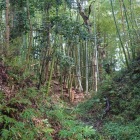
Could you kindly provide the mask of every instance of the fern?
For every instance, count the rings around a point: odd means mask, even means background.
[[[10,135],[10,131],[6,129],[2,129],[1,133],[2,139],[3,140],[8,140],[8,139]]]
[[[4,120],[2,115],[0,113],[0,123],[3,123]]]
[[[17,121],[13,118],[9,117],[5,115],[3,115],[3,120],[4,118],[5,125],[13,124]]]
[[[6,106],[2,106],[1,109],[2,110],[5,112],[9,113],[12,112],[16,112],[17,110],[17,109],[10,107]]]
[[[25,104],[30,105],[31,105],[31,103],[29,99],[22,98],[22,96],[20,97],[16,96],[18,97],[13,98],[10,100],[9,101],[10,104],[16,104],[14,103],[24,104],[27,105]]]
[[[29,109],[26,109],[21,113],[21,117],[25,119],[30,119],[34,116],[36,116],[36,111],[34,109],[30,108],[27,108]]]
[[[65,120],[63,127],[65,128],[61,129],[59,133],[61,139],[62,138],[68,138],[69,140],[73,139],[73,140],[77,139],[78,140],[82,140],[82,139],[94,137],[95,133],[95,128],[94,130],[92,126],[86,126],[83,124],[73,120],[74,121],[70,120]]]

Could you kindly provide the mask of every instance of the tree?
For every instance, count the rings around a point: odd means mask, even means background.
[[[9,0],[6,0],[6,17],[5,15],[6,19],[6,28],[5,37],[6,35],[5,41],[6,39],[5,53],[3,54],[7,55],[7,51],[9,47],[9,41],[10,37],[9,39],[10,35],[10,27],[9,23],[10,25],[9,14],[10,14],[9,11],[9,7],[10,5]]]

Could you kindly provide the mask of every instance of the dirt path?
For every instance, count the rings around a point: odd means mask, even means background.
[[[77,89],[73,88],[70,90],[71,93],[72,91],[73,97],[74,95],[73,101],[70,101],[69,92],[69,89],[64,86],[65,85],[60,85],[60,83],[54,80],[53,80],[51,84],[51,87],[50,94],[53,99],[57,101],[60,100],[62,100],[73,105],[77,105],[79,103],[84,101],[85,99],[85,94],[83,92],[79,92]]]

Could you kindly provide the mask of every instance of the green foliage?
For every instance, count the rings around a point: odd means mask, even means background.
[[[1,1],[0,2],[0,11],[5,9],[6,8],[6,4],[4,0],[3,0]]]
[[[60,135],[60,139],[77,140],[83,140],[88,138],[89,140],[95,137],[95,133],[96,133],[92,126],[89,126],[81,122],[77,121],[74,114],[73,113],[72,114],[73,110],[71,110],[72,112],[67,112],[67,107],[66,109],[63,107],[57,107],[59,106],[55,107],[54,105],[54,109],[48,112],[45,113],[48,115],[50,116],[48,117],[52,120],[53,118],[53,123],[58,124],[62,127],[61,128],[59,132],[58,133],[59,137]]]
[[[64,70],[64,69],[68,69],[67,70],[72,67],[74,66],[74,62],[73,58],[70,57],[65,55],[61,52],[57,51],[56,55],[58,59],[60,67]]]
[[[72,17],[69,17],[68,14],[69,13],[65,14],[67,13],[63,14],[56,16],[53,15],[50,19],[50,20],[53,26],[54,24],[55,26],[54,30],[56,34],[58,34],[63,35],[63,36],[65,40],[70,39],[71,42],[75,42],[76,40],[76,36],[79,36],[80,39],[84,39],[90,36],[87,31],[82,25],[81,27],[81,23],[73,20]]]
[[[74,3],[74,0],[64,0],[69,8],[72,8],[72,4]]]
[[[62,138],[66,138],[70,140],[76,140],[74,139],[78,140],[82,140],[83,138],[83,140],[89,138],[89,139],[94,137],[95,133],[95,128],[94,130],[92,126],[84,126],[86,125],[72,120],[65,120],[63,124],[63,128],[61,129],[59,133],[61,139]]]
[[[95,129],[91,126],[78,121],[75,115],[76,111],[72,109],[66,108],[65,107],[66,105],[61,102],[56,103],[52,103],[52,100],[48,98],[48,99],[44,98],[44,92],[46,92],[46,90],[42,88],[39,92],[35,87],[25,87],[27,88],[20,89],[20,91],[12,96],[11,96],[7,101],[6,96],[3,92],[0,92],[0,139],[5,140],[17,140],[21,139],[23,140],[44,139],[53,140],[53,137],[56,137],[60,139],[81,140],[87,139],[92,140],[95,136]],[[11,76],[15,75],[15,77],[19,78],[18,76],[19,72],[18,71],[18,67],[16,67],[9,72],[10,77]],[[56,130],[57,132],[56,136],[53,136],[53,134]],[[19,82],[19,79],[14,80]],[[26,75],[25,74],[24,78],[26,79]],[[57,126],[58,128],[55,127]]]
[[[88,0],[88,6],[92,3],[91,7],[83,7],[82,12],[78,11],[76,1],[72,0],[9,0],[10,3],[6,13],[5,0],[0,0],[0,12],[1,16],[0,21],[0,27],[1,33],[0,42],[1,54],[5,54],[6,58],[0,65],[7,65],[6,67],[7,71],[0,68],[0,72],[2,72],[5,82],[1,84],[5,89],[0,90],[0,139],[10,140],[9,139],[17,140],[21,139],[25,140],[44,139],[68,139],[72,140],[97,139],[129,139],[130,135],[134,135],[135,140],[137,136],[139,136],[137,132],[133,133],[135,130],[134,126],[138,126],[139,111],[140,105],[139,100],[140,90],[140,69],[138,61],[133,62],[129,70],[125,70],[118,73],[113,79],[109,74],[116,66],[115,58],[123,57],[122,51],[119,47],[119,41],[116,35],[116,30],[110,10],[109,1],[98,1]],[[109,75],[103,75],[102,83],[98,85],[100,88],[99,93],[78,108],[80,112],[78,115],[85,114],[80,118],[85,118],[86,122],[90,121],[86,124],[82,123],[75,118],[77,112],[72,109],[66,109],[63,103],[54,102],[46,96],[46,88],[39,90],[36,89],[36,83],[41,82],[38,84],[42,85],[48,80],[47,77],[51,77],[55,78],[61,74],[60,78],[66,77],[65,81],[71,82],[75,87],[78,82],[75,78],[80,75],[82,82],[85,80],[85,46],[88,46],[89,68],[89,72],[88,77],[92,83],[88,85],[94,85],[92,65],[93,55],[95,50],[96,42],[98,47],[99,69],[103,67]],[[138,53],[139,45],[139,31],[137,26],[139,25],[139,4],[135,1],[132,3],[125,0],[126,10],[121,8],[123,1],[114,1],[114,11],[119,31],[118,31],[121,36],[125,50],[127,53],[127,57],[131,59],[132,53]],[[98,135],[92,127],[97,120],[102,121],[104,130]],[[59,50],[56,55],[54,66],[52,65],[51,56],[56,50]],[[81,46],[77,59],[75,51],[77,46]],[[108,112],[105,111],[107,106],[107,100],[108,98],[110,108],[109,108]],[[90,27],[87,27],[84,20],[90,23]],[[77,67],[81,67],[81,72],[77,72]],[[128,16],[128,24],[125,12],[127,11]],[[9,22],[6,18],[5,15],[9,15]],[[105,56],[106,61],[101,64],[101,63]],[[66,48],[62,47],[62,44],[66,44]],[[75,68],[71,72],[71,69],[75,64]],[[86,1],[80,0],[81,4]],[[130,133],[131,134],[126,136],[125,133]],[[87,28],[91,29],[90,34]],[[51,71],[48,67],[52,66]],[[87,17],[90,12],[90,18]],[[127,29],[129,25],[131,29]],[[52,72],[56,67],[56,71]],[[46,80],[42,80],[44,76]],[[61,82],[63,85],[63,81],[61,78]],[[7,33],[5,36],[5,30]],[[89,40],[86,42],[86,38]],[[107,121],[105,125],[103,123]],[[65,1],[67,5],[64,4]]]
[[[36,112],[35,109],[29,108],[27,109],[26,109],[21,113],[21,117],[24,119],[29,119],[35,116],[36,116]]]
[[[79,106],[79,110],[81,114],[83,119],[88,119],[89,122],[93,122],[95,123],[100,120],[102,122],[103,126],[102,130],[100,134],[103,139],[112,140],[139,140],[140,138],[140,134],[139,136],[140,130],[139,120],[140,116],[140,109],[139,111],[140,104],[139,100],[140,96],[140,82],[139,84],[140,77],[139,73],[140,69],[139,61],[135,61],[130,65],[131,69],[127,70],[123,70],[118,72],[111,78],[111,76],[107,74],[100,87],[100,88],[99,92],[91,99],[84,103]],[[106,98],[108,98],[109,102],[109,108],[108,112],[104,112],[107,107],[107,103]],[[87,115],[85,117],[85,114],[89,114]]]
[[[14,26],[11,30],[10,36],[12,40],[13,39],[14,39],[18,37],[21,37],[24,32],[27,33],[29,30],[29,25],[27,20],[28,18],[27,17],[27,13],[26,15],[25,11],[21,10],[23,11],[19,11],[15,13],[15,16],[16,20],[14,22]]]
[[[122,124],[111,122],[107,123],[106,123],[103,128],[106,133],[106,135],[107,135],[109,139],[120,140],[129,140],[127,139],[132,140],[139,140],[140,138],[140,122],[138,123],[134,122],[133,124],[132,122],[128,124]]]
[[[58,52],[57,50],[56,55],[58,61],[58,65],[59,65],[61,70],[61,74],[64,73],[64,74],[69,73],[71,69],[75,64],[74,63],[74,59],[73,58],[66,55],[59,51]]]
[[[101,98],[100,100],[99,96],[95,95],[93,96],[95,97],[88,100],[84,103],[79,104],[78,107],[78,114],[84,116],[82,117],[90,121],[91,120],[93,122],[95,122],[96,119],[101,117],[103,112],[102,109],[104,106],[104,102],[101,102]],[[89,112],[93,112],[94,114],[94,115],[91,113]],[[89,115],[84,115],[84,114],[88,114]]]
[[[30,89],[28,90],[27,88],[26,92],[23,90],[22,90],[13,97],[8,100],[6,100],[6,97],[3,92],[0,92],[0,137],[1,140],[10,140],[8,139],[15,140],[20,140],[18,139],[27,140],[31,140],[40,138],[44,139],[48,138],[53,139],[51,138],[51,134],[54,130],[52,129],[50,124],[45,115],[38,109],[37,105],[35,105],[34,99],[37,99],[41,107],[42,101],[41,103],[42,97],[43,96],[36,96],[38,92],[37,90],[28,88]],[[45,116],[45,118],[42,118],[42,116]]]

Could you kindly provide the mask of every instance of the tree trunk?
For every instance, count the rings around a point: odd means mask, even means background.
[[[115,24],[118,36],[120,41],[121,47],[122,47],[125,58],[127,68],[129,68],[129,65],[126,53],[122,40],[120,35],[119,28],[118,28],[115,16],[113,4],[112,0],[110,0],[111,4],[112,11],[113,17]]]
[[[93,76],[94,78],[92,79],[96,81],[94,83],[93,81],[93,86],[95,90],[96,91],[97,91],[98,77],[97,73],[99,73],[98,70],[98,58],[97,54],[98,54],[97,49],[97,45],[96,41],[97,43],[96,36],[96,26],[95,22],[96,24],[95,17],[95,10],[94,12],[94,30],[95,34],[94,32],[95,36],[95,41],[93,45],[94,45],[94,51],[96,51],[92,54],[94,55],[93,58]],[[85,24],[87,27],[88,31],[91,36],[92,32],[92,31],[89,19],[89,16],[91,11],[91,7],[92,3],[90,4],[89,9],[89,15],[87,16],[83,10],[79,0],[77,0],[77,4],[79,11],[79,13],[83,19]]]
[[[7,53],[9,46],[9,40],[10,32],[9,19],[9,7],[10,5],[9,0],[6,0],[6,46],[4,52],[5,55],[7,55],[8,51]]]
[[[93,16],[94,20],[94,50],[93,55],[94,53],[93,57],[93,61],[94,65],[93,64],[94,70],[94,74],[93,72],[94,76],[95,84],[94,83],[96,93],[98,89],[98,72],[99,74],[98,67],[98,56],[97,43],[97,38],[96,33],[97,35],[96,30],[96,17],[95,10],[96,10],[94,7],[94,16],[93,14],[94,18]]]
[[[88,80],[89,82],[88,77],[88,72],[89,74],[88,67],[88,46],[87,41],[88,41],[86,37],[86,43],[85,41],[86,45],[85,43],[86,49],[86,94],[88,94]]]
[[[27,14],[30,28],[30,31],[28,35],[29,41],[28,49],[27,56],[26,61],[27,59],[27,66],[29,66],[30,55],[32,47],[32,38],[33,32],[31,20],[30,14],[29,1],[27,0],[27,5],[26,3],[27,7]]]
[[[80,54],[80,45],[78,44],[77,49],[78,54],[77,55],[77,72],[78,80],[79,88],[80,92],[84,90],[83,89],[81,81],[81,72],[80,63],[81,59]],[[77,42],[78,43],[78,40]]]

